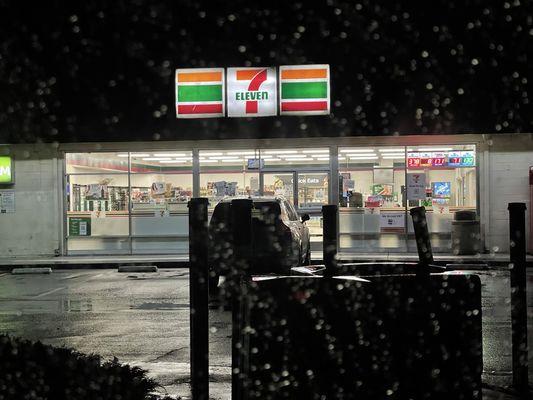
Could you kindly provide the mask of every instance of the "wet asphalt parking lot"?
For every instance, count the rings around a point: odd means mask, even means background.
[[[149,375],[161,383],[161,393],[190,397],[189,350],[189,275],[187,269],[161,269],[156,273],[119,273],[114,269],[55,270],[51,275],[13,275],[8,272],[0,272],[0,332],[33,340],[40,340],[47,344],[73,348],[84,353],[96,353],[107,359],[116,357],[122,362],[137,365],[149,371]],[[511,342],[509,273],[503,270],[476,271],[482,279],[484,383],[497,386],[509,385],[511,381]],[[213,308],[210,312],[210,334],[211,398],[229,399],[231,388],[230,368],[231,360],[231,314],[227,311]],[[533,343],[532,327],[533,315],[533,272],[528,272],[528,303],[529,343]],[[495,391],[484,390],[485,398],[503,399],[510,398]],[[530,368],[530,382],[533,377],[533,368]],[[530,351],[530,364],[533,359]]]

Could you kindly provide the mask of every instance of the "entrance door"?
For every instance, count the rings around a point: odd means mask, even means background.
[[[284,196],[291,204],[296,205],[295,198],[296,189],[295,184],[295,172],[262,172],[263,190],[263,195],[268,196]]]

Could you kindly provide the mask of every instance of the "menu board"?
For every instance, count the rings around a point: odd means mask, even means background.
[[[475,167],[475,151],[452,151],[450,152],[409,152],[407,158],[407,164],[408,168],[417,169],[415,168],[442,167]]]

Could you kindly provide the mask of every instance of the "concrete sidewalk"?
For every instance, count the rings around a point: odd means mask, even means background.
[[[86,266],[102,267],[129,264],[143,264],[159,265],[167,267],[187,267],[189,259],[188,254],[151,254],[147,255],[99,255],[65,256],[52,257],[48,256],[26,257],[0,257],[0,268],[5,269],[15,266],[47,266],[59,268],[76,268]],[[509,254],[503,253],[493,253],[473,255],[456,255],[445,253],[438,253],[433,255],[437,264],[486,264],[490,267],[492,266],[505,267],[509,260]],[[394,252],[370,253],[340,252],[338,256],[340,262],[358,262],[381,261],[412,262],[418,261],[418,253],[398,253]],[[311,256],[313,264],[322,264],[322,252],[314,251]],[[533,256],[527,255],[527,262],[533,266]]]

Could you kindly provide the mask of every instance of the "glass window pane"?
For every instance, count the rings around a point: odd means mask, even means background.
[[[67,233],[69,237],[121,236],[129,234],[128,209],[128,174],[117,174],[107,175],[103,172],[98,174],[71,175],[67,177]]]
[[[136,152],[131,152],[131,171],[133,174],[138,173],[148,173],[152,172],[157,173],[179,173],[192,170],[192,151],[172,150],[166,150],[164,151]]]
[[[405,186],[405,147],[401,146],[355,147],[339,148],[339,204],[341,216],[339,220],[340,246],[346,251],[405,251],[405,222],[406,214],[403,194]]]
[[[296,167],[327,168],[329,167],[329,148],[294,148],[286,149],[261,149],[261,157],[264,161],[264,165],[263,169],[279,169],[283,168],[292,169]]]
[[[417,195],[412,192],[409,196],[408,203],[409,208],[420,206],[425,206],[429,230],[431,234],[432,247],[434,251],[449,251],[451,247],[451,225],[455,211],[468,210],[476,211],[476,162],[474,145],[436,145],[434,146],[410,146],[407,151],[407,165],[408,181],[412,180],[411,176],[420,175],[424,186],[424,191],[423,195]],[[410,247],[412,251],[417,248],[414,241],[412,221],[409,220]]]
[[[264,185],[263,192],[265,196],[282,196],[286,198],[292,205],[294,201],[293,190],[293,173],[264,173],[263,180],[264,178]]]
[[[100,173],[105,171],[113,173],[116,172],[128,172],[128,152],[101,152],[96,153],[70,153],[66,154],[66,173]]]
[[[227,197],[257,195],[259,194],[259,163],[254,161],[259,158],[259,151],[251,149],[247,150],[238,149],[234,150],[203,150],[199,152],[200,174],[200,196],[209,198],[210,208],[213,208],[220,199]]]
[[[298,207],[300,210],[305,209],[311,209],[313,208],[320,209],[322,205],[328,203],[328,174],[324,172],[325,173],[298,173]]]

